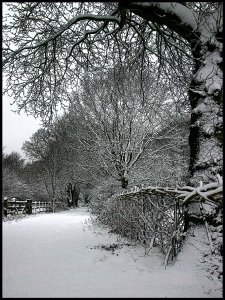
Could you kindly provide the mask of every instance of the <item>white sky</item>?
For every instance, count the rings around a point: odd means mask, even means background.
[[[11,99],[6,96],[2,96],[2,120],[3,118],[2,124],[3,132],[2,145],[3,149],[5,146],[4,153],[8,154],[15,151],[21,154],[24,159],[26,155],[22,152],[21,148],[24,141],[28,140],[33,134],[35,132],[41,127],[41,120],[35,118],[31,116],[27,116],[26,114],[22,112],[19,114],[11,111],[17,109],[16,105],[10,105]]]

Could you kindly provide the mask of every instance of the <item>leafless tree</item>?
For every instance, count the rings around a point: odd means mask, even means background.
[[[74,2],[57,2],[13,3],[8,4],[10,11],[11,17],[3,21],[3,68],[7,83],[6,88],[14,97],[19,109],[30,111],[35,115],[49,116],[58,109],[59,104],[64,104],[68,97],[68,93],[79,83],[79,78],[88,70],[101,70],[118,61],[125,61],[129,56],[130,62],[140,59],[140,73],[143,65],[153,66],[159,69],[158,77],[165,80],[190,81],[189,90],[189,99],[192,110],[189,142],[190,146],[190,183],[195,184],[199,179],[209,180],[214,173],[221,172],[222,150],[222,50],[222,2],[187,2],[183,3],[175,2],[138,2],[122,1],[113,3],[99,2],[86,2],[82,3]],[[190,79],[188,70],[192,72]]]
[[[57,137],[54,132],[46,128],[42,128],[35,132],[29,141],[24,142],[22,149],[26,154],[32,161],[38,161],[42,165],[44,177],[43,179],[45,184],[45,186],[50,198],[55,200],[57,193],[58,184],[57,183],[59,175],[62,169],[62,158],[61,160],[62,155],[60,152],[60,144],[57,143]]]
[[[171,94],[168,86],[162,82],[160,88],[158,88],[158,83],[153,74],[150,78],[146,73],[145,80],[141,80],[139,73],[135,72],[136,64],[131,67],[125,66],[115,67],[105,72],[90,74],[86,74],[81,81],[82,91],[71,96],[71,105],[70,112],[74,115],[76,119],[80,118],[85,125],[82,130],[77,130],[77,136],[82,144],[87,148],[96,152],[102,167],[107,174],[111,175],[121,182],[122,187],[126,188],[130,179],[130,173],[136,164],[145,154],[146,150],[151,154],[151,145],[158,139],[167,139],[162,148],[158,147],[154,152],[159,154],[161,150],[170,149],[172,142],[175,148],[176,129],[179,125],[175,124],[167,130],[165,130],[166,125],[174,118],[176,107],[174,99],[176,95]],[[141,89],[145,94],[144,102],[140,93]],[[164,133],[159,137],[159,133],[164,127]],[[88,132],[84,135],[85,127]]]
[[[18,152],[14,152],[14,151],[9,154],[4,154],[6,153],[2,152],[2,165],[3,169],[6,168],[10,169],[15,172],[20,173],[24,166],[25,162],[25,161]]]
[[[130,176],[132,179],[131,185],[140,186],[144,185],[159,186],[174,186],[178,185],[182,186],[187,184],[188,174],[189,153],[188,138],[189,132],[188,128],[190,121],[189,116],[185,118],[180,116],[177,116],[166,120],[165,128],[159,130],[150,143],[141,158],[132,171]]]
[[[27,184],[26,180],[24,180],[23,176],[25,165],[25,161],[21,156],[20,154],[16,152],[12,152],[9,154],[2,152],[2,196],[5,197],[9,198],[9,199],[13,197],[19,197],[24,200],[32,196],[32,191],[31,187]]]

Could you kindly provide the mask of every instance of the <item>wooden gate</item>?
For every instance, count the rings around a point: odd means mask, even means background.
[[[25,201],[19,200],[15,199],[17,198],[12,198],[11,200],[5,199],[3,205],[3,210],[4,216],[13,215],[17,215],[34,214],[44,212],[51,212],[52,210],[52,202],[34,201],[30,199],[24,200]]]

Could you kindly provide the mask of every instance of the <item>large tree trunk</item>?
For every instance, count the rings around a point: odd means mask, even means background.
[[[214,180],[216,174],[218,173],[222,175],[222,110],[222,54],[220,50],[208,42],[206,45],[202,45],[198,42],[192,45],[192,49],[195,65],[194,74],[189,91],[190,104],[192,109],[189,141],[190,149],[190,164],[189,168],[190,176],[189,185],[195,185],[200,181],[205,181]]]
[[[194,75],[190,85],[189,94],[190,102],[192,110],[189,140],[190,150],[189,181],[189,185],[198,186],[200,181],[214,181],[216,173],[222,175],[222,126],[223,126],[222,111],[222,51],[209,43],[202,45],[199,42],[192,45],[192,50],[195,64]],[[188,205],[187,210],[188,220],[197,223],[201,223],[202,213],[200,203],[193,203]],[[207,221],[213,224],[213,211],[207,215]]]

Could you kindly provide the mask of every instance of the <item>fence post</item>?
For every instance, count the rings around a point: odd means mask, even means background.
[[[142,201],[142,212],[144,220],[143,227],[143,238],[144,238],[143,243],[145,246],[146,242],[146,229],[147,225],[145,220],[146,214],[146,204],[145,197],[143,194]]]
[[[188,211],[188,207],[185,205],[183,209],[184,215],[184,230],[182,231],[187,232],[188,228],[189,230],[190,224],[190,223]]]
[[[27,214],[32,214],[32,200],[31,199],[27,199]]]
[[[7,211],[8,203],[8,199],[6,199],[8,198],[4,199],[4,207],[3,212],[4,210],[4,214],[7,218]]]
[[[55,198],[53,198],[53,214],[55,211]]]

